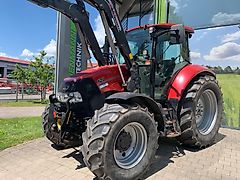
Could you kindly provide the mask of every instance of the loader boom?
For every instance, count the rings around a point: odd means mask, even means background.
[[[85,45],[85,52],[88,53],[87,46],[88,43],[92,51],[94,56],[98,62],[99,66],[102,66],[108,64],[108,62],[104,61],[104,57],[98,42],[89,21],[89,17],[84,4],[83,0],[76,0],[77,4],[73,3],[63,0],[27,0],[42,7],[49,7],[58,11],[62,13],[71,19],[75,23],[76,27],[81,39]],[[116,41],[116,45],[119,49],[126,63],[128,69],[130,69],[132,56],[125,34],[124,30],[119,19],[119,17],[116,10],[115,5],[111,0],[85,0],[90,4],[96,8],[100,13],[105,26],[105,30],[110,29],[112,30],[114,37]],[[112,37],[108,37],[109,42],[110,40]],[[117,47],[112,47],[111,46],[112,50]]]
[[[131,59],[133,58],[130,50],[126,36],[124,30],[120,21],[119,16],[115,7],[114,1],[110,0],[87,0],[85,1],[92,5],[99,11],[102,18],[105,29],[109,27],[112,31],[116,41],[116,43],[122,55],[125,60],[127,67],[130,68],[131,66]],[[76,0],[77,2],[83,0]]]
[[[78,4],[71,3],[64,0],[27,0],[42,7],[49,7],[58,11],[62,13],[72,20],[75,23],[77,31],[80,37],[85,36],[83,37],[85,38],[80,40],[85,43],[84,44],[88,43],[92,51],[94,56],[98,62],[99,66],[102,66],[106,64],[106,62],[104,62],[104,58],[100,48],[89,21],[89,19],[84,3]]]

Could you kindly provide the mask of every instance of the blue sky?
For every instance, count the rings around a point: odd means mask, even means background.
[[[231,27],[219,28],[197,31],[196,32],[193,37],[190,41],[190,48],[192,52],[192,59],[194,63],[196,63],[213,66],[218,65],[225,66],[229,65],[234,66],[240,66],[240,30],[236,25]],[[230,24],[240,24],[240,0],[220,0],[200,0],[196,1],[184,0],[170,0],[171,5],[170,16],[170,21],[176,22],[177,21],[184,22],[186,25],[190,25],[196,27],[204,27],[213,25]]]
[[[34,52],[44,48],[45,46],[49,44],[52,39],[55,39],[56,25],[56,12],[52,11],[48,9],[43,9],[31,4],[25,0],[2,0],[0,7],[0,20],[1,24],[0,33],[0,52],[7,54],[8,56],[19,57],[24,49],[28,49]]]
[[[32,4],[25,0],[1,0],[0,11],[0,20],[1,24],[0,33],[0,55],[5,56],[14,57],[22,59],[30,59],[31,56],[35,54],[40,50],[44,49],[51,55],[55,55],[56,39],[56,23],[57,15],[55,11],[48,8],[44,9]],[[195,63],[202,64],[228,66],[226,65],[236,66],[240,66],[240,30],[237,26],[221,28],[197,31],[195,33],[190,41],[190,45],[192,60]],[[90,13],[90,20],[94,28],[94,30],[101,45],[104,39],[103,34],[104,30],[100,22],[97,12],[88,6],[86,7]]]
[[[230,27],[225,27],[209,29],[196,31],[193,36],[190,40],[190,47],[192,58],[193,63],[202,64],[206,65],[217,66],[219,65],[224,67],[229,65],[232,66],[240,66],[240,30],[238,26],[228,26]]]
[[[36,53],[40,50],[45,49],[50,55],[54,55],[55,51],[54,49],[56,44],[56,28],[57,12],[49,8],[44,9],[37,6],[31,3],[26,0],[1,0],[0,9],[0,21],[1,25],[0,32],[0,56],[2,55],[24,59],[31,57],[29,56]],[[93,9],[88,6],[88,8],[91,12],[91,21],[93,25],[98,14]],[[28,56],[20,56],[22,55],[30,55]]]

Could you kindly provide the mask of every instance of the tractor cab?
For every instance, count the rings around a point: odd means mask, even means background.
[[[154,100],[160,100],[165,89],[173,76],[180,70],[187,65],[190,64],[190,60],[188,44],[188,39],[194,31],[194,30],[188,27],[184,27],[180,25],[166,24],[158,24],[156,25],[150,25],[142,26],[132,29],[128,30],[126,36],[132,53],[134,58],[134,64],[137,65],[137,72],[139,77],[139,81],[138,92],[151,96]],[[120,61],[122,59],[120,56]]]

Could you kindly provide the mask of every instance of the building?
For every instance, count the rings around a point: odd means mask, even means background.
[[[31,63],[28,61],[17,59],[5,57],[1,57],[0,55],[0,78],[8,78],[12,71],[15,69],[16,65],[17,64],[18,64],[23,67],[26,67]]]

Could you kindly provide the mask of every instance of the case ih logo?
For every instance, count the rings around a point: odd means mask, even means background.
[[[102,83],[106,80],[103,78],[101,78],[97,80],[98,83]]]

